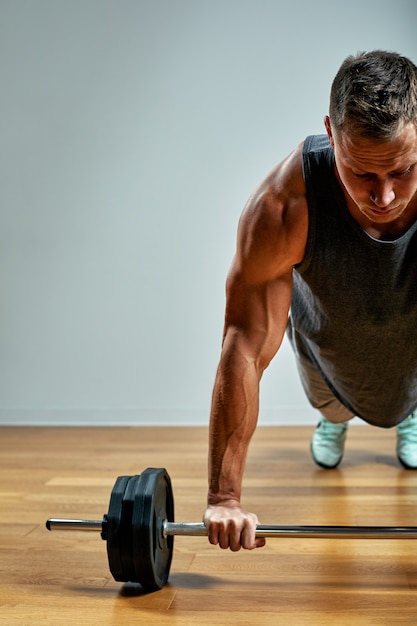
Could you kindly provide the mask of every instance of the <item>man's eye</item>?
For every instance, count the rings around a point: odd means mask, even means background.
[[[413,171],[414,167],[414,165],[412,165],[406,170],[399,172],[394,173],[394,175],[398,177],[402,177],[407,175],[409,174]]]

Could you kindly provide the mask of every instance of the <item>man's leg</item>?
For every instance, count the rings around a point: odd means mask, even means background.
[[[296,357],[296,362],[302,385],[308,399],[312,406],[320,411],[321,418],[312,437],[311,446],[311,451],[314,461],[320,466],[327,469],[335,468],[342,460],[348,424],[346,423],[355,415],[344,406],[334,395],[312,361],[299,338],[293,333],[289,322],[288,336]]]

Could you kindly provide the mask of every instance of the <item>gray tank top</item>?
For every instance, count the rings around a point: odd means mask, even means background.
[[[356,415],[375,426],[391,427],[398,423],[417,407],[417,222],[396,241],[377,241],[364,232],[348,211],[342,191],[335,174],[333,153],[326,136],[310,136],[304,141],[303,166],[309,213],[309,231],[305,257],[302,263],[294,268],[294,281],[291,311],[291,322],[297,338],[337,398]]]

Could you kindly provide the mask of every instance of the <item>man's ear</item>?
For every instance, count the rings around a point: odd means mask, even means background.
[[[332,148],[334,148],[334,142],[333,133],[332,131],[330,119],[328,115],[327,114],[324,118],[324,123],[329,140]]]

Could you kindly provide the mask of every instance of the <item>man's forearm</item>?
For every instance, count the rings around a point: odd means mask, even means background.
[[[259,404],[259,383],[260,377],[255,363],[246,359],[241,353],[234,351],[230,354],[224,354],[220,362],[216,377],[213,394],[210,424],[209,451],[209,481],[208,504],[214,505],[226,502],[240,502],[243,473],[249,444],[257,423]]]

